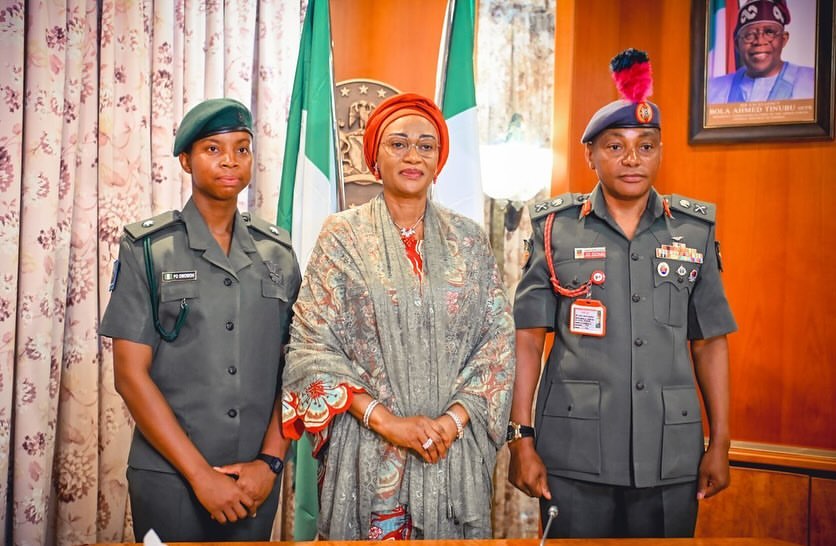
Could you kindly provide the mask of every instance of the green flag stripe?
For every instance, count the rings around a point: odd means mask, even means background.
[[[474,12],[474,0],[455,0],[454,14],[451,26],[448,57],[442,102],[443,116],[447,119],[476,106],[475,89],[473,78]]]
[[[325,174],[327,179],[331,169],[330,146],[332,140],[324,136],[333,134],[333,126],[331,117],[332,93],[333,88],[331,58],[331,38],[329,9],[328,0],[310,3],[308,9],[313,11],[312,34],[310,42],[309,74],[310,79],[303,108],[307,111],[305,154],[317,168]]]
[[[291,232],[292,226],[294,194],[299,154],[302,149],[311,162],[330,179],[331,146],[333,146],[331,112],[333,82],[330,54],[330,19],[328,2],[311,0],[304,20],[291,100],[277,215],[277,224]],[[306,111],[306,142],[301,144],[302,112]]]

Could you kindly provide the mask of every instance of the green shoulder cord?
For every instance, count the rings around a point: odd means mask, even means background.
[[[185,298],[182,299],[179,312],[173,329],[170,333],[164,329],[160,323],[158,307],[159,305],[159,298],[157,294],[157,284],[155,278],[152,254],[151,249],[150,237],[145,237],[143,242],[146,272],[147,279],[149,284],[149,296],[153,316],[154,326],[164,341],[170,342],[174,341],[178,336],[189,311],[189,307]]]

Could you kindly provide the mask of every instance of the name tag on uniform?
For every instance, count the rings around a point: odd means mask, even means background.
[[[602,259],[606,258],[606,247],[576,247],[574,250],[574,257],[576,260],[591,259]]]
[[[162,282],[188,281],[192,281],[197,279],[197,271],[176,271],[174,272],[162,272]]]
[[[606,308],[601,301],[589,299],[578,299],[573,302],[570,309],[570,318],[569,331],[574,334],[601,337],[605,336],[606,328]]]

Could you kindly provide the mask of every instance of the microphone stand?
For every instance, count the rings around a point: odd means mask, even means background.
[[[550,528],[554,520],[557,516],[559,512],[558,508],[555,504],[549,507],[547,514],[548,514],[548,518],[539,546],[544,546]]]

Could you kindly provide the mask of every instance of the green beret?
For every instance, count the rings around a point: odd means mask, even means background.
[[[205,100],[190,110],[183,118],[176,133],[173,149],[173,155],[177,156],[181,153],[188,150],[195,141],[216,134],[239,131],[245,131],[252,135],[252,115],[246,106],[236,100],[227,98]]]

